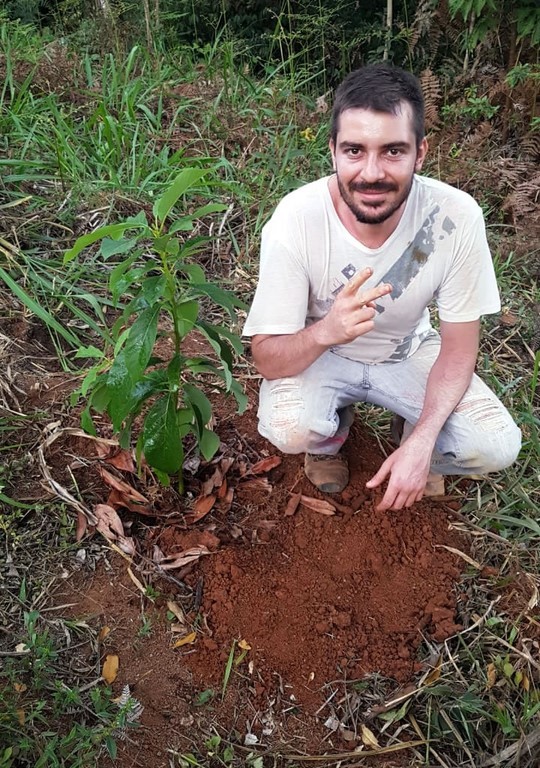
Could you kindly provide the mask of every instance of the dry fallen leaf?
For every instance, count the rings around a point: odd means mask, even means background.
[[[379,748],[378,742],[375,736],[371,730],[363,723],[361,726],[361,737],[363,744],[371,748]]]
[[[136,467],[132,455],[128,450],[121,449],[112,455],[105,457],[105,461],[120,470],[132,473],[136,473]]]
[[[167,607],[170,612],[175,616],[182,625],[186,625],[186,618],[184,612],[180,606],[176,602],[172,601],[167,601]]]
[[[274,468],[278,466],[282,463],[282,458],[278,456],[271,456],[261,460],[252,466],[249,473],[256,474],[261,474],[269,471]]]
[[[111,542],[117,541],[119,548],[127,554],[132,555],[135,553],[135,545],[133,539],[125,536],[122,522],[113,507],[105,504],[97,504],[94,511],[97,521],[96,529],[101,533]]]
[[[335,506],[330,502],[307,496],[301,495],[300,503],[310,509],[324,515],[334,515],[336,510]]]
[[[219,508],[222,513],[228,512],[231,508],[234,497],[234,488],[229,487],[225,496],[223,499],[220,499],[220,504]]]
[[[75,537],[77,542],[81,541],[85,534],[87,529],[87,519],[82,510],[77,510],[77,517],[76,532]]]
[[[260,477],[242,481],[238,486],[238,491],[264,491],[268,493],[272,492],[273,487],[270,483],[266,477]]]
[[[110,633],[110,627],[106,626],[103,626],[100,631],[98,635],[98,642],[103,642],[103,641]]]
[[[194,643],[196,638],[196,632],[192,632],[176,641],[173,646],[175,648],[181,647],[185,645]]]
[[[216,467],[213,474],[210,478],[203,482],[201,489],[201,496],[207,496],[211,494],[215,488],[221,486],[223,479],[223,474],[220,468]]]
[[[176,568],[182,567],[199,559],[203,555],[209,555],[210,551],[206,546],[200,545],[189,549],[177,554],[166,556],[159,562],[160,567],[165,570],[170,570]]]
[[[440,678],[442,666],[442,657],[440,654],[432,670],[427,676],[424,681],[424,685],[429,686]]]
[[[149,504],[145,505],[128,497],[127,495],[115,489],[111,489],[107,499],[107,503],[116,509],[119,508],[125,508],[132,512],[133,512],[143,515],[156,516],[156,510]]]
[[[124,481],[118,478],[103,467],[100,467],[100,473],[103,479],[111,488],[115,489],[126,496],[129,500],[137,501],[143,504],[149,504],[148,499],[147,499],[133,487]]]
[[[298,492],[293,494],[289,500],[286,507],[284,512],[284,516],[292,516],[295,514],[300,503],[301,502],[302,494]]]
[[[507,308],[503,308],[502,312],[500,316],[500,323],[506,326],[511,327],[515,325],[519,322],[519,317],[514,313]]]
[[[18,693],[23,693],[27,690],[27,686],[25,684],[21,683],[14,683],[14,690]]]
[[[210,495],[208,496],[202,496],[197,498],[193,503],[192,510],[187,513],[185,517],[187,523],[190,524],[196,523],[206,516],[211,510],[215,504],[216,500],[216,495]]]
[[[21,726],[23,726],[25,722],[25,711],[22,709],[17,709],[16,712],[18,721]]]
[[[107,655],[102,669],[102,677],[108,684],[112,684],[116,678],[118,673],[119,667],[119,657],[116,655]]]
[[[497,675],[496,668],[494,663],[489,663],[487,666],[487,683],[486,687],[489,691],[496,683]]]
[[[247,651],[251,650],[251,646],[248,644],[246,640],[243,639],[238,642],[238,647],[243,650]]]

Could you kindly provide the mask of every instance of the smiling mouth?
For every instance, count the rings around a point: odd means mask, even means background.
[[[381,185],[369,186],[357,184],[351,186],[351,190],[358,193],[365,195],[372,196],[378,196],[386,194],[392,192],[396,191],[394,186]]]

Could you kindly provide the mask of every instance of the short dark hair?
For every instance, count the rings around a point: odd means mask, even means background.
[[[424,115],[424,100],[420,83],[414,75],[400,68],[384,63],[378,63],[363,67],[350,73],[337,89],[333,107],[331,129],[331,139],[335,144],[339,128],[339,119],[342,112],[348,109],[367,109],[377,112],[397,114],[402,103],[407,102],[412,107],[413,127],[418,147],[425,136]]]

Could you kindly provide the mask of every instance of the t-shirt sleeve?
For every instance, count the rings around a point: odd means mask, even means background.
[[[436,300],[440,319],[449,322],[467,322],[479,319],[482,315],[500,312],[500,299],[491,254],[487,240],[483,216],[480,208],[476,205],[476,211],[472,211],[469,221],[461,234],[461,240],[456,246],[456,250],[437,295]]]
[[[310,286],[305,256],[302,252],[300,231],[294,217],[285,217],[278,212],[265,226],[262,233],[259,280],[255,294],[243,331],[243,336],[253,336],[259,334],[281,335],[294,333],[305,328]]]

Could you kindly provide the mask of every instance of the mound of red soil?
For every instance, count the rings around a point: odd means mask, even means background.
[[[284,457],[283,463],[269,474],[270,484],[257,492],[257,483],[244,498],[245,516],[238,522],[243,534],[201,561],[192,583],[204,583],[201,608],[210,632],[185,659],[201,685],[220,684],[234,640],[250,647],[242,661],[257,699],[273,695],[278,685],[308,712],[315,712],[324,700],[324,685],[332,680],[357,679],[375,671],[403,683],[418,670],[417,649],[425,637],[439,643],[457,631],[454,585],[460,571],[456,556],[444,547],[456,543],[456,536],[450,532],[444,503],[425,501],[400,512],[379,512],[375,509],[381,494],[366,493],[365,484],[382,462],[381,454],[358,428],[347,443],[352,482],[341,496],[324,497],[303,477],[301,457]],[[301,503],[293,515],[285,516],[288,498],[297,493],[329,500],[338,506],[334,515],[324,515]],[[171,530],[163,532],[160,546],[179,542],[183,534]],[[251,445],[266,445],[253,434],[249,434]],[[213,528],[219,537],[219,524]]]

